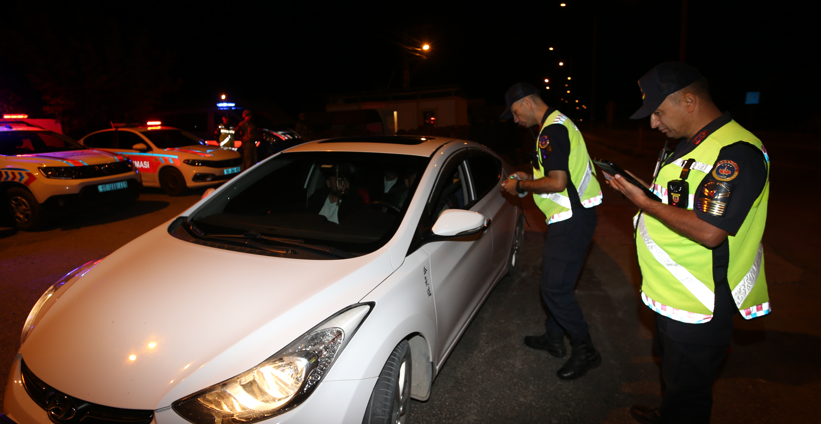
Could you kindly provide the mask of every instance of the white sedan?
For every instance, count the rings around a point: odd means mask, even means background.
[[[266,160],[216,190],[174,220],[147,233],[103,259],[85,264],[55,283],[34,306],[24,326],[20,350],[12,365],[1,419],[19,423],[127,422],[132,423],[316,423],[405,422],[411,399],[427,400],[434,380],[457,341],[498,280],[516,271],[525,226],[519,200],[503,194],[498,185],[513,169],[486,147],[462,140],[418,137],[376,137],[323,140],[300,145]]]

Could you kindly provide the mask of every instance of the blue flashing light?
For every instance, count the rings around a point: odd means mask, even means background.
[[[231,102],[220,102],[216,104],[218,108],[223,109],[233,108],[237,105],[235,103]]]

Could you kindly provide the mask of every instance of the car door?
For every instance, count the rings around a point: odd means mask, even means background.
[[[482,297],[490,277],[492,254],[492,238],[489,230],[473,236],[449,239],[445,241],[427,243],[422,247],[431,259],[430,282],[433,289],[436,308],[437,330],[437,340],[435,344],[435,355],[437,364],[446,355],[463,331]],[[469,152],[465,149],[455,155],[443,166],[428,202],[426,212],[428,222],[433,223],[444,210],[457,208],[474,210],[469,204],[475,203],[468,170]]]
[[[500,181],[502,177],[502,162],[495,156],[480,149],[471,148],[468,166],[476,199],[475,204],[471,209],[483,214],[486,218],[490,218],[493,224],[490,228],[492,234],[493,246],[491,265],[493,277],[489,283],[491,286],[500,278],[506,264],[510,251],[517,215],[515,206],[509,204],[510,199],[506,198],[500,188]]]

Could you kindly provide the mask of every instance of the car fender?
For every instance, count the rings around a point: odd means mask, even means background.
[[[374,290],[364,297],[361,302],[374,302],[375,306],[368,317],[354,336],[327,376],[326,381],[374,378],[378,376],[395,346],[403,340],[420,337],[427,342],[425,347],[420,347],[419,338],[414,344],[417,350],[428,350],[418,355],[416,359],[427,358],[429,362],[433,356],[429,346],[433,345],[436,335],[435,304],[431,286],[426,283],[430,268],[429,257],[422,249],[407,257],[403,265]],[[415,359],[413,365],[415,375],[425,369],[424,359],[418,365]]]

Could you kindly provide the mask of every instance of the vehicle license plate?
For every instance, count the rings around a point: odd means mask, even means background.
[[[229,175],[237,173],[239,173],[241,169],[241,167],[232,167],[234,168],[229,168],[224,170],[224,175]]]
[[[124,189],[128,188],[128,184],[127,181],[122,181],[120,182],[113,183],[107,184],[102,184],[98,186],[99,193],[100,192],[106,192],[115,190]]]

